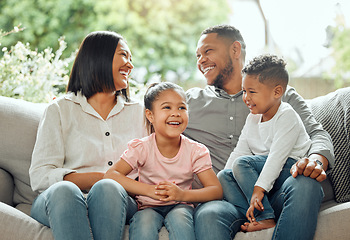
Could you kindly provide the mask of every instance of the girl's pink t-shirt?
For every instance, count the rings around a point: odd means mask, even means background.
[[[128,143],[128,149],[122,154],[121,158],[125,160],[132,168],[138,170],[138,181],[152,185],[155,185],[163,181],[175,182],[181,189],[187,190],[192,188],[192,183],[194,179],[194,175],[206,170],[211,169],[212,165],[210,157],[209,150],[202,144],[192,140],[181,134],[181,143],[180,148],[177,154],[174,158],[165,158],[159,151],[155,139],[155,135],[154,133],[142,139],[134,139]],[[153,206],[159,206],[175,204],[178,202],[164,202],[144,196],[137,196],[136,198],[140,209]]]

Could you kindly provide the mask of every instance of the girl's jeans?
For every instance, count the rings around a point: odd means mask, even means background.
[[[266,162],[267,156],[251,155],[247,156],[242,156],[236,159],[233,166],[233,176],[237,183],[239,187],[235,193],[231,191],[224,191],[224,198],[229,202],[243,211],[247,211],[250,205],[250,201],[253,193],[255,183],[256,183],[263,168]],[[288,158],[280,173],[279,177],[276,180],[270,193],[272,194],[279,189],[280,189],[283,183],[290,175],[290,169],[296,161],[292,158]],[[274,219],[275,217],[274,211],[268,199],[269,193],[265,193],[265,195],[262,201],[265,210],[261,212],[257,210],[253,211],[257,221],[268,219]]]
[[[195,237],[193,221],[193,214],[194,210],[191,206],[184,204],[177,204],[175,205],[163,206],[146,208],[135,213],[130,221],[130,225],[129,234],[130,240],[153,240],[158,239],[158,231],[163,227],[163,222],[169,233],[169,240],[195,240]]]
[[[97,240],[122,239],[124,231],[125,222],[129,220],[137,210],[137,205],[120,184],[113,180],[109,179],[104,179],[93,185],[86,198],[79,188],[74,183],[67,181],[62,181],[55,184],[50,187],[42,193],[34,200],[31,211],[31,216],[41,223],[51,228],[54,236],[55,240],[88,240],[92,239]]]

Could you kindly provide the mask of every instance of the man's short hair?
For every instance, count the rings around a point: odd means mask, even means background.
[[[218,37],[221,37],[226,39],[230,41],[230,43],[237,41],[241,44],[242,51],[244,52],[244,57],[245,55],[245,53],[246,45],[242,36],[239,30],[233,26],[231,25],[215,25],[217,26],[213,26],[206,29],[201,33],[201,35],[213,33],[217,33]]]
[[[265,54],[256,57],[251,60],[247,65],[246,64],[242,70],[243,76],[248,75],[256,75],[261,83],[265,84],[269,84],[273,86],[281,85],[285,90],[289,80],[289,76],[288,72],[285,67],[287,63],[281,58],[279,58],[275,55]]]

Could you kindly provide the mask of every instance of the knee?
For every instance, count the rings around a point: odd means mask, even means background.
[[[156,217],[157,213],[152,209],[150,208],[146,208],[148,209],[144,209],[135,213],[132,220],[137,222],[141,224],[139,225],[145,226],[149,223],[153,221]]]
[[[193,207],[186,205],[182,205],[182,204],[177,206],[168,213],[167,218],[169,218],[180,219],[189,221],[193,222],[193,214],[194,210]]]
[[[67,208],[73,208],[78,205],[85,206],[85,199],[81,191],[78,186],[71,182],[67,181],[63,181],[56,183],[49,188],[46,193],[44,191],[43,195],[46,207],[50,209],[51,212],[63,212],[67,211]]]
[[[196,209],[194,215],[194,221],[198,224],[206,224],[203,226],[208,226],[207,224],[211,225],[210,224],[210,222],[215,222],[219,219],[220,219],[222,214],[226,212],[225,207],[226,204],[231,204],[229,203],[224,201],[220,201],[219,200],[215,201],[212,201],[200,204]],[[199,223],[202,222],[204,223]]]
[[[153,234],[158,234],[158,230],[162,225],[163,217],[151,208],[147,208],[136,212],[132,218],[131,217],[130,223],[131,233],[139,232],[146,239],[152,239]]]
[[[245,219],[245,216],[240,213],[233,205],[226,201],[222,201],[216,200],[218,201],[212,201],[201,204],[196,208],[194,215],[195,228],[203,228],[201,227],[210,228],[220,228],[223,226],[230,227],[232,223],[240,219]]]
[[[284,191],[289,197],[291,196],[298,199],[297,202],[314,202],[317,200],[319,200],[321,204],[324,195],[322,187],[320,183],[314,179],[300,175],[295,178],[291,177],[287,178],[284,184]]]
[[[250,166],[250,156],[243,156],[239,157],[233,162],[232,169],[233,174],[235,175],[239,173],[240,173],[240,172],[242,168],[247,168],[245,167]]]
[[[232,170],[230,169],[223,169],[225,170],[221,170],[217,175],[218,178],[221,184],[226,184],[224,183],[228,182],[232,181],[233,177],[232,176]]]
[[[78,186],[75,184],[69,181],[61,181],[51,186],[51,188],[49,194],[48,194],[51,200],[54,199],[58,200],[56,201],[59,202],[66,202],[76,198],[80,198],[82,197],[82,193]]]
[[[121,199],[125,199],[128,195],[125,189],[119,183],[114,180],[110,179],[103,179],[94,184],[90,191],[91,193],[96,194],[98,195],[96,196],[103,196],[104,199],[114,199],[116,198]]]

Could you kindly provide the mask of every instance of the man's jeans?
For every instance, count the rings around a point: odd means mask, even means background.
[[[141,210],[134,214],[134,215],[130,222],[129,236],[131,240],[135,239],[150,240],[158,239],[158,233],[164,224],[168,231],[170,240],[195,240],[195,236],[193,222],[193,214],[194,210],[191,206],[184,204],[176,204],[178,205],[173,205],[156,207],[152,207]]]
[[[283,183],[280,189],[269,196],[270,203],[274,211],[276,219],[278,219],[273,235],[272,239],[285,240],[294,240],[299,239],[308,240],[312,240],[316,229],[318,213],[324,194],[320,183],[315,180],[305,176],[300,175],[295,178],[289,176]],[[222,201],[212,201],[199,205],[196,209],[194,217],[196,236],[198,240],[208,239],[233,239],[235,235],[240,229],[240,225],[248,221],[245,216],[246,212],[246,208],[241,208],[224,200]],[[239,188],[233,177],[231,169],[227,169],[218,173],[218,177],[223,187],[224,195],[238,193]]]
[[[96,183],[89,192],[86,198],[78,187],[74,183],[67,181],[58,182],[50,187],[36,198],[31,209],[31,216],[41,223],[51,228],[54,236],[55,240],[90,240],[92,239],[97,240],[122,239],[124,231],[125,222],[129,220],[137,210],[137,205],[120,184],[113,180],[105,179]]]

